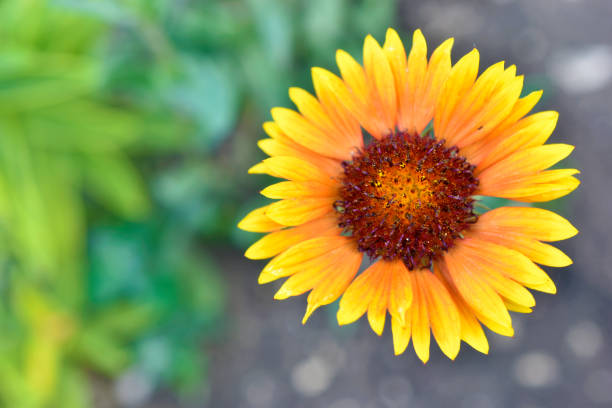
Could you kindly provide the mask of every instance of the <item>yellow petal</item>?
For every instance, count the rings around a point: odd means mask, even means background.
[[[390,286],[392,279],[391,272],[386,262],[379,261],[374,264],[379,271],[377,280],[371,281],[375,291],[368,308],[367,318],[373,331],[380,336],[383,332],[389,298]]]
[[[280,253],[294,245],[303,241],[320,236],[335,235],[340,235],[341,230],[337,225],[337,219],[334,215],[317,219],[293,228],[289,228],[274,232],[266,235],[249,247],[245,253],[245,257],[252,259],[263,259],[272,257]]]
[[[269,218],[266,214],[270,207],[270,205],[267,206],[261,207],[252,211],[239,222],[238,227],[239,228],[246,231],[257,232],[268,232],[278,230],[283,226]]]
[[[269,174],[275,176],[277,176],[272,172],[274,171],[270,170],[266,164],[262,162],[261,162],[254,165],[247,170],[248,174]]]
[[[442,89],[437,105],[434,116],[434,132],[438,135],[444,134],[449,121],[454,110],[474,83],[478,72],[479,58],[478,50],[474,49],[459,60],[451,70],[449,75]]]
[[[562,178],[553,182],[540,184],[536,183],[530,185],[518,187],[503,187],[496,193],[491,196],[507,198],[523,202],[542,202],[554,200],[564,196],[572,192],[580,185],[580,181],[573,176]]]
[[[495,133],[500,133],[509,127],[513,125],[531,111],[541,98],[543,92],[542,90],[538,90],[530,93],[524,97],[519,99],[514,105],[511,112],[498,126]]]
[[[269,218],[278,223],[287,226],[296,226],[323,216],[333,211],[333,205],[335,198],[325,198],[311,198],[287,199],[279,201],[269,205],[266,214]]]
[[[515,250],[488,241],[483,237],[476,231],[461,241],[462,253],[468,258],[490,269],[495,270],[514,280],[523,284],[540,284],[546,282],[549,278],[539,267],[529,260],[526,256]]]
[[[367,84],[366,77],[362,67],[352,56],[343,50],[338,50],[336,53],[336,61],[341,73],[342,78],[356,97],[358,101],[365,104],[367,102],[369,95],[369,90]]]
[[[486,69],[475,81],[472,87],[466,91],[464,96],[455,106],[448,122],[445,127],[438,129],[436,134],[439,138],[448,140],[450,145],[455,145],[460,138],[457,136],[458,128],[467,121],[477,112],[489,104],[489,99],[499,80],[501,75],[504,71],[504,62],[499,62]],[[511,109],[512,105],[507,108]]]
[[[304,160],[318,168],[329,176],[334,177],[341,173],[342,169],[339,161],[322,156],[307,149],[297,144],[288,138],[283,139],[263,139],[258,142],[258,146],[266,153],[271,156],[292,156]],[[257,173],[265,173],[277,176],[271,173],[267,167],[258,170]],[[255,170],[255,166],[248,171]]]
[[[299,296],[309,291],[331,271],[330,267],[327,264],[319,268],[304,269],[296,273],[286,280],[275,294],[273,299],[282,300],[294,296]],[[313,308],[310,313],[315,310]]]
[[[516,303],[527,307],[531,307],[535,306],[535,300],[530,292],[518,283],[505,277],[495,269],[489,267],[485,264],[476,260],[465,259],[465,261],[474,275],[478,274],[482,281],[486,283],[502,297]]]
[[[489,346],[487,339],[481,326],[472,310],[465,302],[449,280],[449,275],[448,271],[442,272],[446,267],[443,262],[436,262],[434,265],[434,272],[438,279],[446,288],[457,308],[459,314],[460,322],[461,339],[478,351],[484,354],[488,354]]]
[[[480,216],[474,227],[484,230],[489,229],[494,229],[501,232],[519,233],[525,236],[544,241],[557,241],[567,239],[576,235],[578,231],[570,222],[561,216],[551,211],[543,209],[530,207],[501,207],[490,211]]]
[[[413,303],[411,309],[412,335],[413,347],[417,355],[422,362],[425,363],[429,360],[430,342],[430,328],[427,304],[423,290],[424,291],[414,273],[411,274],[413,290]]]
[[[461,334],[459,313],[456,306],[447,290],[439,281],[437,277],[428,270],[423,270],[415,272],[420,282],[423,286],[423,293],[426,299],[429,318],[433,334],[443,353],[448,356],[453,361],[458,354],[460,347],[460,340]]]
[[[526,314],[532,313],[532,309],[529,307],[515,303],[507,299],[504,299],[504,303],[510,312],[511,311]]]
[[[393,262],[389,262],[391,270],[392,279],[388,305],[389,313],[397,319],[401,324],[405,324],[405,317],[412,303],[413,296],[410,275],[410,273],[402,261],[395,261]]]
[[[437,105],[441,92],[451,70],[451,51],[454,41],[453,37],[442,43],[439,47],[434,50],[429,61],[424,87],[417,90],[414,106],[414,124],[416,132],[420,134],[431,121],[434,115],[434,109]]]
[[[364,70],[356,60],[343,50],[338,50],[336,54],[336,59],[342,78],[350,90],[350,94],[343,99],[340,99],[346,108],[350,110],[356,119],[360,122],[361,126],[365,129],[373,136],[378,139],[387,135],[390,131],[387,121],[378,97],[374,91],[374,86],[369,85]],[[342,94],[341,86],[336,85],[336,89]]]
[[[487,195],[520,199],[538,194],[549,193],[554,192],[572,185],[571,180],[577,180],[571,176],[580,172],[575,169],[554,169],[517,177],[500,182],[494,186],[487,184],[482,191],[487,193]]]
[[[399,355],[403,353],[407,347],[410,341],[411,335],[411,325],[410,312],[408,312],[408,317],[404,319],[403,324],[397,317],[392,317],[392,330],[393,338],[394,354]]]
[[[295,181],[316,181],[327,184],[334,185],[338,183],[327,174],[312,164],[296,157],[286,156],[276,156],[264,160],[263,163],[274,173],[273,175],[277,177]]]
[[[557,292],[556,287],[553,281],[549,278],[543,283],[533,284],[529,283],[525,283],[525,286],[531,289],[537,290],[545,293],[554,294]],[[542,272],[545,274],[543,271]]]
[[[371,301],[375,293],[375,287],[374,283],[377,276],[377,270],[370,267],[358,276],[349,286],[343,295],[339,303],[339,309],[337,313],[338,325],[344,325],[352,323],[360,318],[366,312]]]
[[[489,139],[488,143],[482,145],[480,149],[479,155],[474,154],[469,158],[471,162],[478,165],[478,172],[482,171],[491,165],[507,157],[520,149],[538,146],[544,144],[549,138],[556,126],[558,119],[558,113],[553,111],[545,111],[536,113],[525,118],[501,132],[495,137]]]
[[[371,87],[373,87],[378,98],[387,129],[391,132],[395,128],[397,108],[397,99],[395,85],[395,80],[389,62],[377,41],[370,35],[365,38],[363,55],[366,76]]]
[[[337,264],[332,268],[328,269],[327,273],[314,287],[307,299],[308,307],[302,322],[304,324],[315,309],[316,310],[319,306],[330,304],[342,295],[356,275],[362,260],[363,254],[352,247],[343,247],[344,251],[338,259]]]
[[[274,184],[265,188],[261,193],[263,196],[274,199],[296,198],[313,197],[332,197],[337,196],[337,188],[334,186],[329,184],[325,184],[315,181],[287,181]]]
[[[479,175],[480,185],[478,194],[488,195],[487,190],[496,191],[496,185],[507,183],[518,178],[534,174],[539,171],[546,169],[568,156],[575,147],[565,144],[550,144],[521,150],[496,163],[485,170]]]
[[[389,28],[386,33],[385,42],[383,46],[383,50],[389,62],[390,67],[393,74],[398,107],[400,113],[402,109],[402,99],[404,96],[404,89],[407,79],[407,73],[406,68],[407,62],[405,50],[403,44],[395,30]]]
[[[494,332],[503,336],[510,337],[514,337],[514,330],[511,323],[503,324],[498,321],[490,319],[487,317],[477,313],[478,319],[488,328]]]
[[[517,251],[525,255],[534,262],[545,265],[558,267],[567,266],[572,263],[571,259],[555,247],[542,243],[536,239],[545,239],[552,240],[569,238],[577,233],[576,229],[566,220],[556,214],[549,211],[526,207],[502,207],[488,212],[479,217],[478,221],[474,226],[473,231],[478,233],[479,238]],[[533,220],[542,219],[541,224]],[[548,224],[552,224],[549,228]]]
[[[349,92],[342,80],[330,72],[319,68],[312,68],[312,78],[315,92],[326,113],[328,114],[337,130],[343,135],[349,146],[356,148],[363,148],[363,140],[361,128],[358,121],[347,107],[346,98],[349,98]],[[354,105],[349,102],[348,103],[349,108]]]
[[[557,248],[550,245],[535,241],[528,242],[526,239],[521,240],[517,239],[513,245],[506,245],[509,247],[523,253],[534,262],[544,265],[554,267],[565,267],[570,265],[574,262],[567,255]]]
[[[351,151],[349,147],[336,144],[333,141],[328,135],[301,115],[292,110],[284,108],[273,108],[271,111],[272,117],[284,133],[297,143],[321,155],[341,160],[350,159],[351,155]]]
[[[454,144],[461,148],[480,140],[485,137],[500,123],[510,114],[513,106],[519,98],[523,85],[523,77],[520,76],[515,78],[502,89],[488,97],[484,105],[476,105],[470,113],[465,113],[466,118],[462,124],[458,124],[456,129],[448,134],[453,136],[448,144]]]
[[[508,155],[515,152],[519,148],[514,148],[515,141],[506,141],[506,139],[512,139],[514,133],[521,132],[521,129],[530,126],[534,119],[538,118],[540,113],[521,119],[534,107],[541,97],[543,92],[540,90],[531,93],[524,97],[517,100],[509,114],[492,130],[482,138],[461,149],[461,154],[471,163],[477,167],[476,171],[477,173]],[[543,144],[549,135],[538,134],[533,135],[532,142],[524,146],[525,148]],[[508,150],[499,148],[499,145],[507,143]],[[548,112],[542,112],[544,115]],[[486,165],[483,160],[487,161]],[[545,139],[540,143],[541,139]]]
[[[279,278],[293,275],[300,271],[313,270],[321,270],[338,262],[338,256],[346,253],[354,245],[351,239],[343,236],[325,236],[315,238],[305,241],[293,246],[270,261],[263,269],[259,279],[260,284],[267,283]]]
[[[542,90],[538,90],[530,93],[517,101],[512,108],[512,112],[506,118],[503,122],[499,124],[497,130],[501,131],[513,125],[520,119],[531,111],[536,104],[541,100],[543,92]]]
[[[303,89],[295,87],[291,87],[289,90],[289,97],[304,117],[317,126],[323,129],[330,129],[334,127],[331,120],[316,98],[308,92]],[[329,137],[333,139],[336,135],[329,135]]]
[[[494,233],[481,232],[480,236],[481,238],[520,252],[536,263],[543,265],[555,267],[563,267],[571,265],[572,261],[568,256],[558,249],[550,245],[520,235],[515,233],[506,233],[502,235]]]
[[[484,354],[488,354],[489,348],[488,341],[480,324],[472,312],[467,309],[467,307],[459,307],[460,316],[461,338],[473,348],[478,351]]]
[[[323,130],[334,143],[344,147],[348,151],[356,151],[363,147],[363,140],[361,132],[357,124],[349,123],[345,123],[342,118],[335,114],[337,106],[332,109],[327,108],[313,96],[305,90],[293,87],[289,91],[290,97],[304,117]]]
[[[387,306],[392,315],[405,314],[410,304],[412,296],[409,279],[409,273],[401,261],[387,261],[379,260],[369,267],[355,279],[347,289],[340,302],[340,306],[337,317],[340,325],[351,323],[358,319],[368,310],[368,318],[373,329],[378,335],[382,334]],[[400,320],[405,320],[403,315]]]
[[[338,121],[350,132],[361,132],[358,119],[363,117],[365,113],[364,108],[364,101],[362,101],[351,92],[343,81],[334,74],[327,70],[315,66],[311,71],[315,92],[330,114],[334,115]]]
[[[511,324],[511,319],[500,297],[479,275],[470,270],[470,265],[467,261],[470,254],[465,254],[462,250],[466,245],[461,245],[448,252],[445,257],[445,264],[453,284],[467,304],[478,314],[502,325],[507,326]]]
[[[400,129],[404,129],[409,132],[417,132],[417,123],[422,120],[421,116],[427,113],[426,109],[422,109],[420,105],[424,103],[423,98],[427,84],[426,80],[427,70],[427,47],[425,39],[421,31],[417,29],[413,35],[412,47],[407,60],[407,72],[406,83],[402,97],[400,109],[401,109],[398,124]]]
[[[554,169],[542,171],[536,174],[517,179],[517,180],[505,185],[508,186],[519,186],[523,185],[526,186],[532,184],[554,183],[573,175],[579,174],[581,172],[576,169]]]

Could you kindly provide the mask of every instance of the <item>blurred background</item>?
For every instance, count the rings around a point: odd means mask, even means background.
[[[0,15],[0,406],[13,408],[226,407],[323,407],[327,408],[486,407],[612,406],[612,321],[612,249],[612,187],[612,115],[612,4],[607,0],[439,0],[435,1],[315,0],[1,0]],[[490,333],[491,355],[484,357],[464,344],[457,360],[451,363],[433,346],[431,361],[424,367],[411,350],[395,358],[389,333],[377,338],[363,320],[348,327],[337,328],[334,304],[314,314],[305,327],[300,324],[306,297],[279,302],[272,299],[278,285],[257,286],[257,275],[264,263],[248,261],[241,254],[258,235],[236,230],[237,221],[262,201],[256,193],[271,179],[246,175],[246,169],[264,156],[256,147],[271,106],[290,106],[287,89],[296,85],[311,90],[309,67],[321,66],[334,70],[334,51],[340,47],[359,57],[364,36],[371,32],[382,43],[387,26],[397,27],[409,49],[412,29],[422,28],[432,48],[448,37],[455,36],[454,60],[475,46],[481,51],[482,67],[503,59],[527,75],[526,90],[545,89],[537,110],[556,109],[562,116],[552,140],[577,145],[571,165],[582,169],[582,186],[570,198],[547,205],[571,218],[582,234],[560,245],[575,261],[574,266],[550,273],[558,285],[558,296],[536,294],[538,305],[531,316],[514,315],[516,335],[511,340]]]

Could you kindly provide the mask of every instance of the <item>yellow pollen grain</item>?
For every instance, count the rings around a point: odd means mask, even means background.
[[[395,167],[396,171],[392,171],[386,173],[380,170],[377,172],[378,178],[372,181],[371,185],[381,190],[378,198],[385,201],[385,208],[389,209],[393,205],[409,212],[413,211],[429,203],[433,194],[426,177],[417,175],[410,171],[406,171],[406,165],[402,162],[399,166]],[[406,217],[410,217],[410,213],[406,213]]]

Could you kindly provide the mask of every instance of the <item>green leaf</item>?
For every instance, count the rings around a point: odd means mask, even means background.
[[[72,345],[72,355],[79,360],[108,375],[116,375],[132,361],[132,353],[120,342],[98,329],[85,329],[80,332]]]
[[[147,275],[147,255],[153,252],[149,239],[149,231],[140,224],[126,224],[116,225],[118,226],[98,227],[90,233],[89,245],[90,275],[90,300],[96,304],[107,304],[113,301],[128,299],[138,296],[143,296],[149,293],[152,285]]]
[[[338,44],[343,32],[347,9],[346,0],[313,0],[304,3],[305,10],[304,23],[304,35],[306,40],[318,56],[325,58],[325,54],[329,54],[328,58],[333,55],[333,50],[338,48]]]
[[[121,110],[85,99],[80,100],[51,107],[40,111],[28,118],[29,137],[35,147],[52,153],[65,151],[79,153],[100,153],[115,152],[131,145],[142,139],[145,127],[144,118],[140,117],[132,112]]]
[[[364,34],[371,34],[379,39],[384,39],[385,32],[388,27],[392,27],[396,25],[397,10],[396,1],[390,0],[363,0],[360,7],[356,7],[350,8],[351,13],[349,20],[357,33],[360,33],[360,41]]]
[[[80,370],[73,367],[66,367],[63,373],[57,388],[55,400],[56,406],[64,408],[87,408],[92,407],[92,397],[87,379]]]
[[[50,106],[87,95],[95,88],[99,80],[99,74],[96,70],[96,65],[91,59],[72,55],[49,53],[39,53],[28,50],[14,49],[6,50],[7,58],[2,67],[0,79],[0,114],[10,114],[38,109],[42,107]],[[39,70],[41,66],[47,67],[44,71]]]
[[[84,159],[83,174],[83,184],[87,192],[91,194],[96,200],[123,217],[129,219],[141,219],[150,212],[150,205],[146,188],[138,172],[122,154],[117,153],[113,155],[103,155],[89,156]]]
[[[284,68],[288,68],[292,57],[293,43],[293,25],[291,21],[291,11],[287,1],[281,0],[246,0],[252,14],[262,54],[274,65]]]
[[[206,150],[217,145],[221,140],[227,136],[234,125],[237,116],[238,102],[238,92],[237,87],[239,79],[236,75],[231,65],[221,60],[216,60],[205,58],[200,58],[190,55],[181,56],[181,63],[183,77],[178,83],[167,90],[167,96],[170,102],[179,109],[192,116],[199,126],[199,141],[202,148]]]
[[[112,23],[122,25],[134,24],[135,16],[125,5],[113,0],[98,1],[64,0],[53,0],[53,4],[59,8],[64,8],[68,10],[92,17],[108,23]]]
[[[140,335],[150,328],[157,317],[157,313],[154,305],[150,303],[135,303],[117,302],[105,307],[94,315],[88,317],[88,325],[111,337],[122,339],[130,340]]]

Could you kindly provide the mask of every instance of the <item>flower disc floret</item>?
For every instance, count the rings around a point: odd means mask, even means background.
[[[429,267],[432,261],[448,249],[477,218],[473,210],[473,195],[479,183],[474,174],[474,166],[457,154],[458,149],[445,147],[444,141],[439,141],[427,134],[423,136],[400,132],[395,135],[374,141],[351,161],[343,162],[344,171],[340,193],[341,199],[334,204],[339,218],[339,225],[355,238],[360,251],[368,254],[372,259],[381,258],[388,261],[402,259],[409,269]]]

